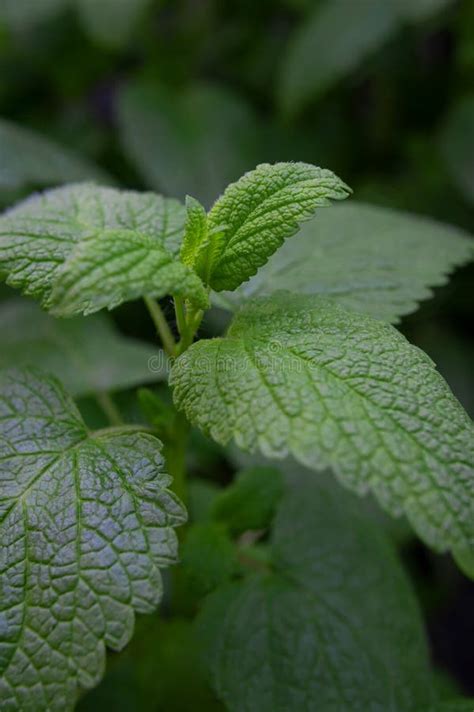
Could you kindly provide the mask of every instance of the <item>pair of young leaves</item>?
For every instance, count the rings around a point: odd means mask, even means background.
[[[350,276],[330,290],[332,302],[317,296],[280,295],[248,301],[225,337],[196,344],[175,362],[171,376],[176,405],[195,423],[221,443],[234,438],[240,446],[280,458],[289,452],[314,470],[331,464],[340,480],[361,493],[370,488],[393,514],[405,511],[422,537],[439,549],[453,548],[469,566],[474,540],[471,424],[430,361],[387,324],[343,309],[335,303],[360,293],[360,285],[350,285]],[[3,539],[9,543],[4,569],[9,585],[2,614],[7,634],[1,661],[4,673],[1,692],[7,710],[37,694],[66,707],[77,682],[88,687],[97,677],[105,643],[120,647],[129,636],[132,609],[145,610],[156,601],[157,567],[173,559],[172,527],[183,519],[182,511],[166,490],[168,481],[160,476],[159,444],[154,439],[123,432],[89,436],[57,385],[33,372],[5,375],[2,400],[2,480],[5,485],[0,524]],[[207,306],[208,290],[233,289],[250,277],[317,206],[347,194],[347,189],[332,173],[302,164],[262,165],[229,188],[207,215],[193,200],[188,202],[188,217],[180,203],[157,196],[85,186],[63,188],[37,197],[10,211],[0,222],[0,269],[8,274],[9,283],[35,295],[55,314],[87,313],[144,295],[162,296],[167,293],[187,297],[197,308]],[[390,295],[384,299],[397,316],[453,265],[468,259],[472,248],[463,236],[453,232],[448,247],[425,255],[432,269],[423,269],[408,294],[400,288],[400,304]],[[416,246],[440,246],[446,236],[424,226]],[[57,658],[53,677],[50,666],[36,665],[38,644]],[[51,563],[49,584],[42,590],[45,560]],[[23,662],[27,656],[36,662],[25,677]],[[260,282],[261,291],[272,291],[274,279],[270,270],[270,283]],[[378,278],[377,295],[388,291]],[[66,673],[71,658],[78,673]],[[110,494],[111,473],[119,477]],[[306,281],[303,288],[319,289]]]

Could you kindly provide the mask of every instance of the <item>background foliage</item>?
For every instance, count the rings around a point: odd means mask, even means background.
[[[474,230],[474,4],[469,0],[227,0],[0,0],[0,207],[5,207],[35,189],[86,178],[130,188],[151,189],[182,199],[189,192],[208,207],[227,184],[261,161],[300,160],[331,168],[351,186],[358,200],[409,210]],[[186,553],[178,616],[169,617],[166,596],[160,615],[142,620],[130,648],[120,655],[110,655],[107,675],[100,687],[83,698],[79,709],[150,710],[220,709],[201,673],[190,616],[194,611],[188,592],[208,584],[193,577],[192,545]],[[440,689],[474,694],[472,638],[474,631],[474,588],[447,559],[431,553],[396,521],[389,526],[415,585],[429,631],[432,657],[440,672]],[[473,267],[464,268],[414,315],[403,318],[400,330],[430,354],[469,413],[474,414],[472,294]],[[118,390],[117,404],[133,418],[139,407],[129,387],[151,379],[138,368],[138,355],[150,347],[130,341],[129,371],[106,375],[103,368],[86,378],[66,357],[61,360],[65,383],[82,398],[81,409],[89,424],[100,427],[103,418],[86,395],[98,385]],[[191,499],[193,519],[202,520],[216,485],[227,483],[236,467],[235,457],[193,434],[190,464],[193,475]],[[18,352],[13,325],[20,321],[41,366],[41,344],[51,327],[46,316],[18,301],[1,307],[2,350],[0,364]],[[122,306],[112,315],[123,336],[113,333],[106,339],[134,338],[152,342],[155,337],[149,320],[139,303]],[[222,556],[208,573],[211,578],[233,569],[224,540],[212,526],[198,535]],[[81,349],[81,325],[57,326],[56,338],[68,354]],[[90,321],[90,352],[103,353],[103,315]],[[203,327],[210,334],[225,317],[217,310]],[[1,288],[2,299],[10,297],[9,289]]]

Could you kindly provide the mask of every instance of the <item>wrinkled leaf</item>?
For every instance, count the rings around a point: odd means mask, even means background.
[[[328,300],[282,293],[252,301],[238,313],[225,337],[197,342],[176,361],[171,373],[175,403],[192,422],[222,445],[233,439],[245,451],[259,450],[267,457],[282,458],[291,453],[301,463],[316,470],[331,466],[342,483],[361,494],[372,491],[385,509],[395,516],[405,513],[420,536],[436,549],[474,549],[474,441],[471,421],[429,359],[390,325],[346,310]]]
[[[311,218],[319,207],[329,205],[331,200],[338,200],[346,198],[350,190],[341,180],[330,171],[307,163],[290,163],[262,164],[229,186],[213,206],[208,215],[208,240],[196,256],[195,269],[204,281],[217,291],[232,290],[251,277],[283,243],[285,239],[297,232],[299,224]]]
[[[0,628],[3,637],[0,652],[0,708],[6,712],[22,709],[65,712],[72,709],[79,689],[94,686],[103,674],[105,646],[121,650],[133,633],[134,612],[150,612],[158,604],[162,589],[160,568],[176,561],[177,540],[173,528],[183,522],[186,514],[176,497],[169,491],[170,477],[164,473],[160,442],[150,435],[116,430],[88,432],[74,404],[57,381],[35,370],[7,371],[0,374],[0,536],[3,548],[0,564]]]
[[[88,184],[79,184],[49,191],[26,200],[4,214],[0,221],[0,270],[8,274],[7,283],[41,299],[43,305],[54,310],[57,315],[94,311],[106,306],[112,308],[124,300],[146,295],[159,297],[169,293],[181,294],[204,305],[208,297],[199,278],[177,259],[184,226],[185,210],[178,202],[155,194],[116,190]]]

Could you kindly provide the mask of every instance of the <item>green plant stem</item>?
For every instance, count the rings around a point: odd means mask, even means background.
[[[123,424],[123,420],[120,412],[118,408],[108,393],[104,391],[98,391],[95,395],[96,399],[98,403],[113,426],[119,426]]]
[[[188,325],[186,319],[186,315],[183,298],[176,296],[174,298],[175,310],[178,328],[181,339],[187,334],[188,330]]]
[[[159,304],[155,299],[146,296],[144,299],[146,305],[163,345],[163,347],[168,356],[173,357],[175,356],[176,348],[176,344],[172,333],[167,321]]]

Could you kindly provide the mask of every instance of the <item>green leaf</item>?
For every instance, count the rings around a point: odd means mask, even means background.
[[[100,391],[121,390],[166,377],[166,360],[160,351],[150,345],[119,334],[111,321],[104,315],[60,321],[54,319],[42,311],[35,303],[17,298],[9,300],[0,306],[0,332],[2,336],[2,348],[0,354],[0,368],[34,365],[57,376],[64,384],[71,396],[80,397]]]
[[[317,483],[310,474],[293,482],[282,498],[271,539],[270,570],[222,588],[208,598],[200,615],[198,628],[216,692],[230,711],[286,712],[290,710],[315,710],[329,712],[335,710],[412,712],[430,707],[431,689],[426,647],[419,612],[411,588],[391,546],[377,527],[360,512],[358,502],[344,492],[324,487],[324,477]]]
[[[173,92],[155,84],[132,83],[119,96],[118,115],[121,140],[125,152],[151,187],[181,199],[187,194],[193,195],[208,207],[228,184],[254,165],[259,143],[258,125],[251,109],[241,98],[224,88],[210,84],[201,83]]]
[[[286,289],[296,292],[318,294],[333,299],[345,307],[396,323],[401,316],[415,310],[418,302],[431,296],[431,288],[445,283],[449,272],[454,268],[474,258],[474,243],[464,231],[421,217],[351,201],[321,212],[315,220],[307,223],[295,237],[278,251],[250,282],[243,285],[234,293],[214,295],[213,300],[217,305],[233,309],[251,297],[270,294],[277,290]]]
[[[44,306],[52,308],[58,316],[92,312],[104,307],[112,308],[125,300],[147,295],[159,297],[169,293],[184,295],[203,306],[208,302],[206,292],[198,277],[177,259],[184,226],[185,210],[178,202],[155,194],[116,190],[88,184],[79,184],[49,191],[33,197],[7,212],[0,220],[0,270],[8,274],[7,283],[41,299]]]
[[[106,174],[90,163],[70,150],[58,145],[42,136],[28,129],[24,128],[0,118],[0,188],[12,190],[35,186],[47,186],[61,183],[92,179],[108,182]]]
[[[74,404],[57,381],[34,370],[2,372],[0,394],[0,456],[1,464],[0,537],[2,541],[0,616],[2,643],[0,650],[0,707],[4,710],[47,710],[64,712],[73,708],[79,688],[93,687],[103,674],[105,645],[120,650],[132,636],[134,611],[145,613],[155,609],[162,592],[160,568],[176,561],[177,541],[173,528],[185,520],[184,508],[168,488],[171,478],[164,473],[160,442],[151,436],[118,429],[89,433]]]
[[[235,548],[224,528],[215,522],[206,522],[193,525],[188,531],[182,547],[181,556],[182,571],[186,579],[186,588],[193,591],[199,596],[203,596],[226,582],[237,572],[237,562]]]
[[[120,47],[129,40],[138,22],[151,2],[151,0],[99,0],[75,0],[81,19],[88,34],[98,42],[106,46],[115,47]]]
[[[195,266],[197,256],[202,246],[206,243],[208,235],[207,222],[207,215],[203,206],[195,199],[189,196],[186,196],[187,219],[185,225],[185,231],[180,253],[181,262],[191,267]]]
[[[254,467],[241,472],[235,481],[215,498],[211,509],[213,518],[223,523],[235,534],[239,534],[248,530],[266,529],[271,522],[277,505],[282,494],[282,483],[279,471],[269,467]]]
[[[301,463],[316,470],[331,466],[342,483],[361,494],[372,491],[385,509],[395,516],[404,512],[420,536],[437,550],[474,548],[474,485],[473,468],[474,442],[472,423],[429,358],[388,324],[346,310],[325,299],[283,293],[253,301],[239,312],[225,337],[197,342],[176,361],[171,372],[175,403],[193,423],[223,445],[233,439],[240,448],[250,451],[260,450],[266,457],[283,458],[290,452]]]
[[[449,172],[453,180],[468,201],[474,204],[474,93],[463,98],[450,112],[442,129],[439,140],[441,153],[444,159]]]
[[[344,199],[351,190],[331,171],[303,163],[277,163],[260,165],[229,186],[213,206],[208,215],[209,240],[205,250],[201,251],[196,266],[197,273],[216,291],[233,290],[253,275],[283,243],[285,239],[297,232],[299,224],[311,218],[319,207],[329,205],[331,200]]]

